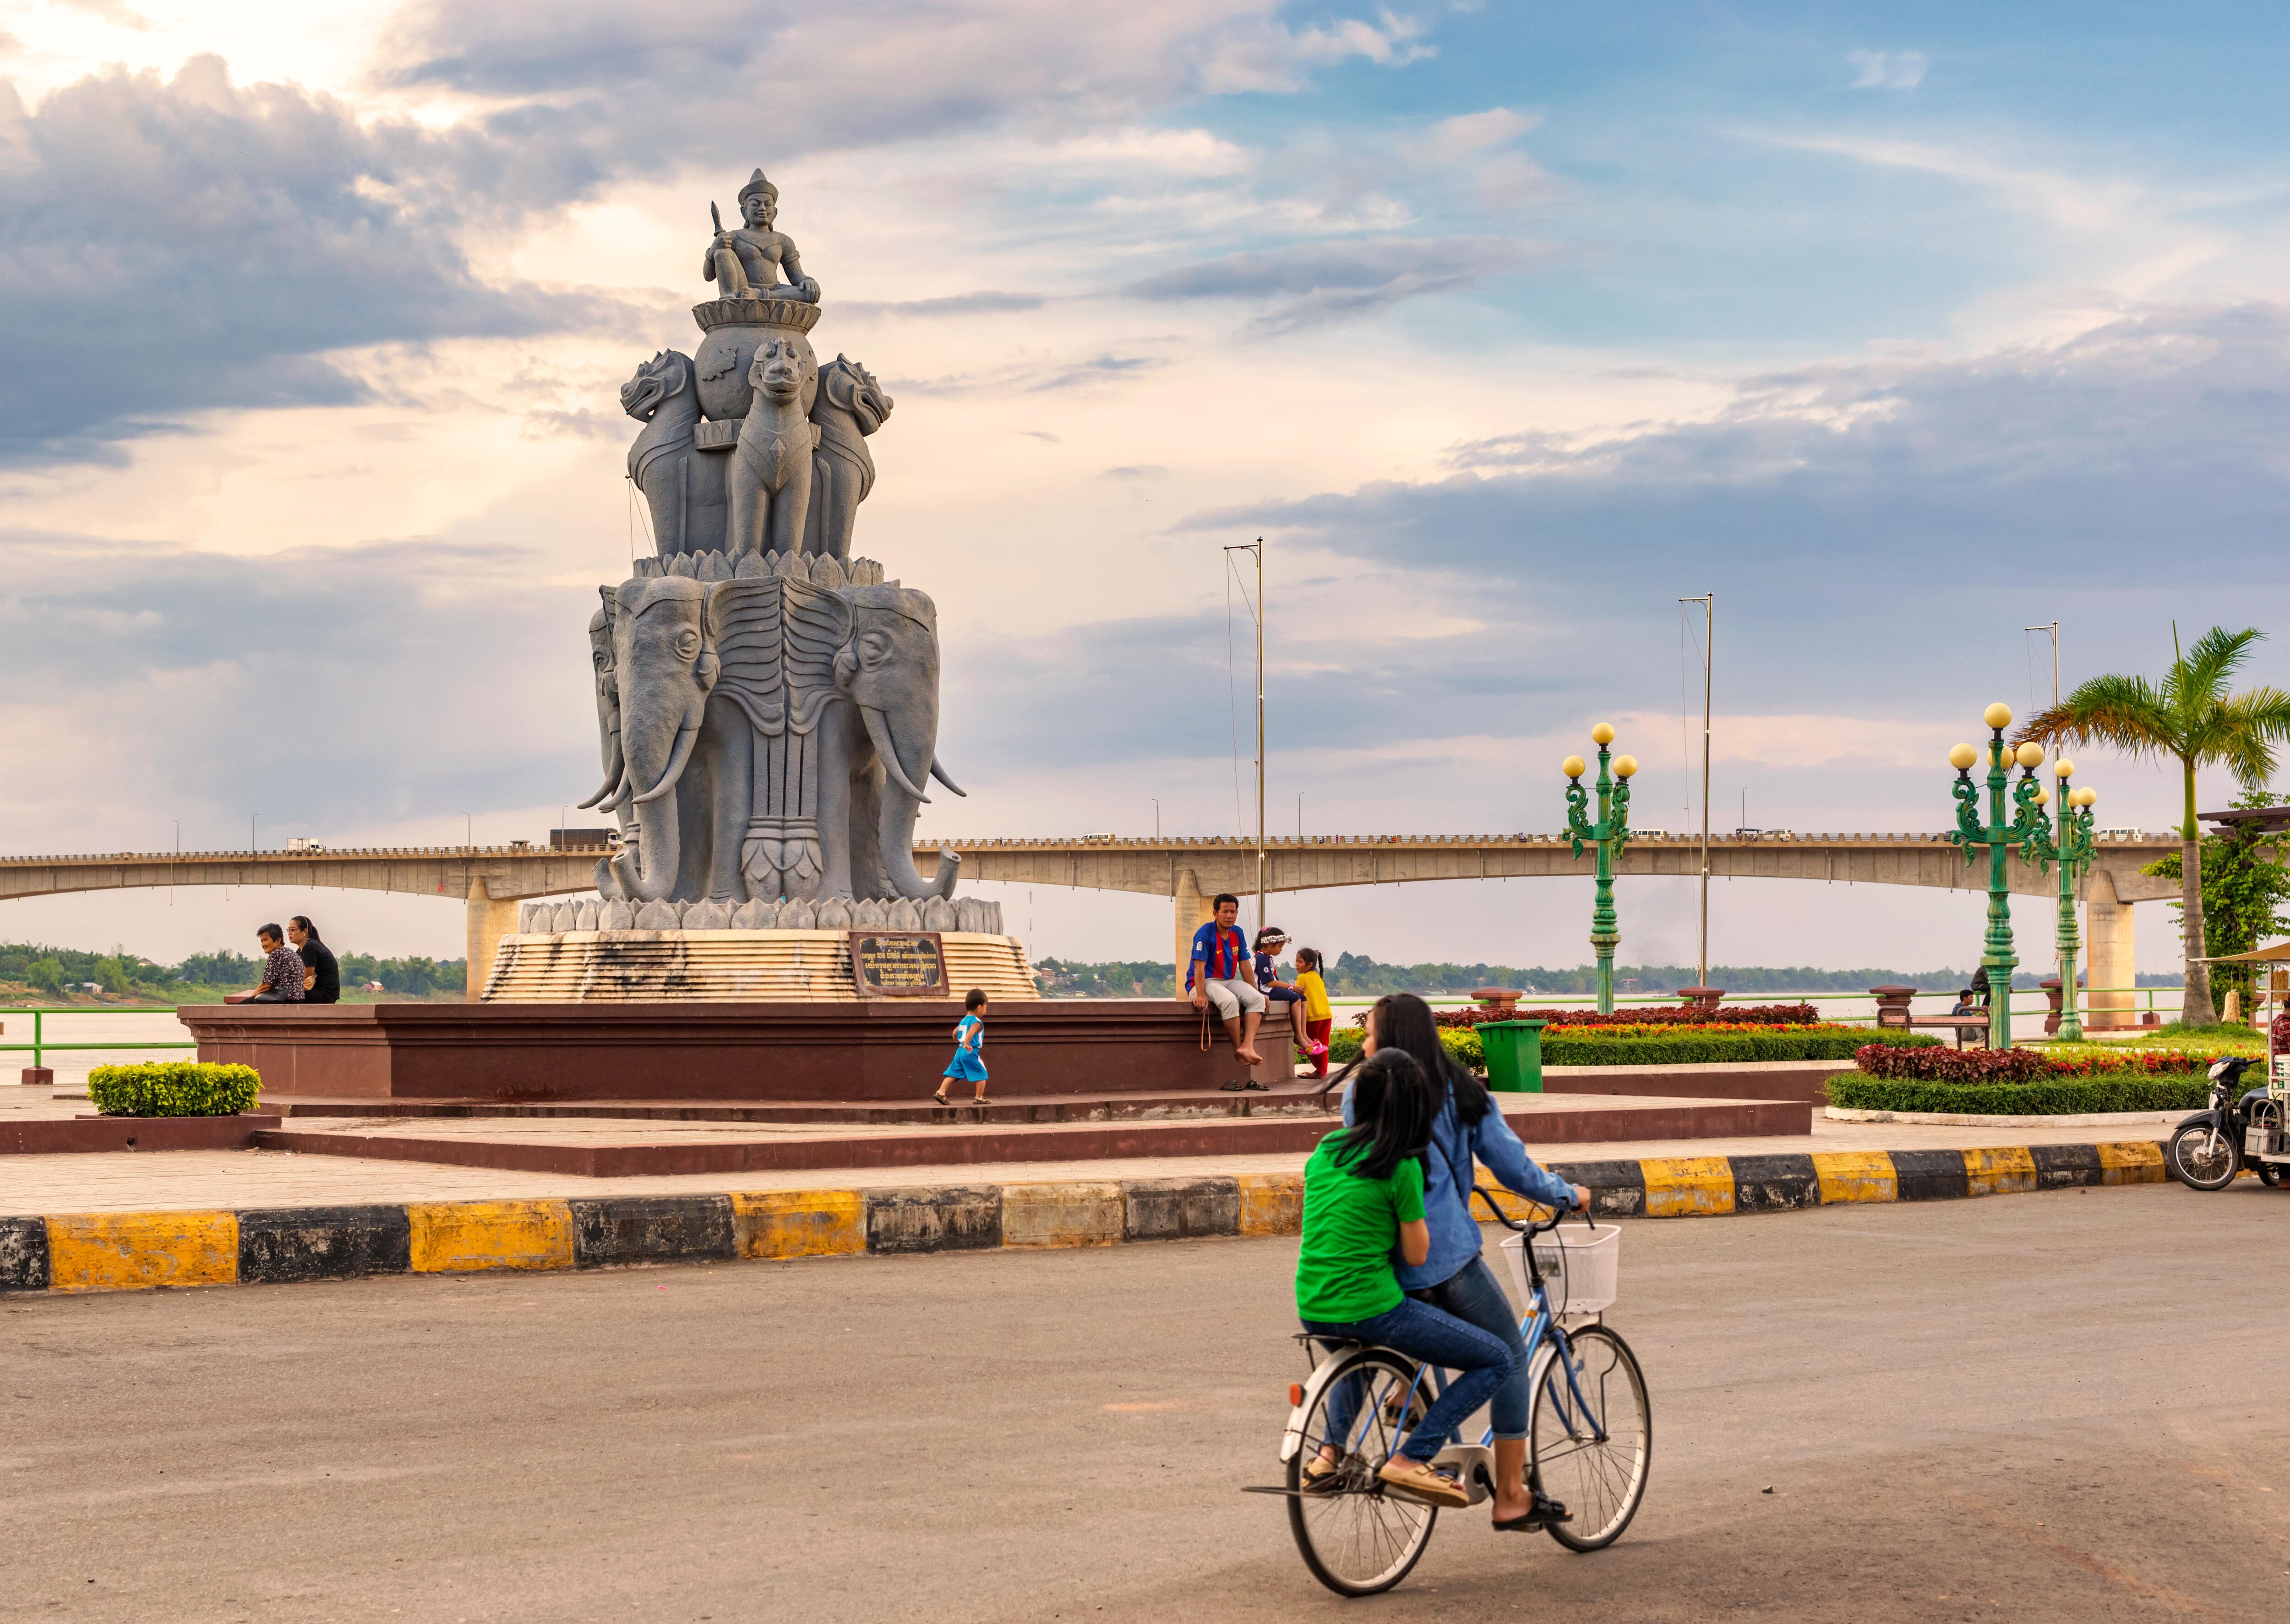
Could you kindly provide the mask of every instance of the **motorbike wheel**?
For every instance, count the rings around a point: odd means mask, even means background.
[[[2224,1132],[2215,1132],[2207,1124],[2193,1124],[2181,1128],[2167,1144],[2166,1164],[2181,1180],[2192,1188],[2207,1191],[2222,1190],[2232,1183],[2238,1171],[2239,1157],[2234,1143]]]
[[[2282,1188],[2286,1180],[2290,1181],[2290,1164],[2277,1163],[2260,1162],[2254,1169],[2261,1180],[2268,1188]]]

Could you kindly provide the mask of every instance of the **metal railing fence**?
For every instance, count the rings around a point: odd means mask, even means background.
[[[151,1042],[108,1041],[90,1043],[52,1042],[44,1038],[44,1021],[60,1016],[140,1015],[174,1014],[180,1006],[146,1005],[115,1009],[57,1006],[0,1007],[0,1017],[28,1015],[32,1019],[31,1043],[0,1043],[0,1052],[30,1053],[34,1068],[44,1066],[44,1057],[48,1052],[185,1050],[196,1051],[197,1044],[194,1041]]]

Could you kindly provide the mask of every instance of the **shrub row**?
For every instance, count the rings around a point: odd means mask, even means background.
[[[1617,1025],[1672,1026],[1737,1025],[1798,1026],[1819,1023],[1821,1016],[1810,1003],[1758,1006],[1722,1006],[1713,1011],[1693,1005],[1635,1007],[1605,1015],[1585,1009],[1518,1009],[1512,1019],[1539,1019],[1572,1027]],[[1448,1028],[1471,1028],[1495,1019],[1484,1007],[1435,1011],[1441,1026]]]
[[[1895,1045],[1872,1044],[1855,1054],[1861,1070],[1873,1077],[1958,1084],[2030,1084],[2039,1080],[2108,1076],[2176,1076],[2206,1073],[2210,1057],[2168,1051],[2114,1052],[2057,1060],[2034,1048],[1952,1050],[1944,1048],[1904,1052]]]
[[[258,1071],[246,1065],[178,1061],[94,1067],[88,1075],[89,1095],[100,1115],[124,1116],[196,1116],[236,1115],[253,1106],[261,1085]]]
[[[1829,1079],[1830,1103],[1843,1108],[1992,1116],[2046,1116],[2198,1109],[2207,1101],[2207,1079],[2202,1073],[2152,1076],[2064,1077],[2024,1083],[1959,1084],[1848,1073]]]
[[[1819,1033],[1737,1032],[1704,1028],[1669,1036],[1543,1037],[1541,1052],[1544,1066],[1646,1066],[1756,1061],[1854,1059],[1862,1046],[1929,1048],[1941,1041],[1928,1035],[1890,1034],[1870,1045],[1865,1028]],[[1458,1061],[1476,1072],[1486,1069],[1483,1047],[1477,1032],[1446,1029],[1441,1033],[1443,1043]],[[1331,1063],[1347,1065],[1360,1055],[1362,1034],[1356,1028],[1331,1034]]]

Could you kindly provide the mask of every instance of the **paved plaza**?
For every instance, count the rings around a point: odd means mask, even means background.
[[[990,1253],[5,1300],[0,1511],[12,1532],[1,1619],[539,1620],[1270,1620],[1352,1616],[1304,1573],[1277,1500],[1237,1492],[1267,1481],[1297,1358],[1287,1340],[1292,1239],[1188,1242],[1085,1252]],[[2290,1282],[2268,1268],[2290,1200],[2248,1184],[2214,1196],[2162,1185],[1627,1228],[1623,1299],[1610,1318],[1640,1352],[1654,1401],[1655,1456],[1645,1508],[1618,1547],[1588,1558],[1450,1513],[1411,1580],[1372,1608],[1379,1618],[1904,1620],[2278,1617],[2290,1516],[2290,1426],[2262,1398],[2290,1309]]]

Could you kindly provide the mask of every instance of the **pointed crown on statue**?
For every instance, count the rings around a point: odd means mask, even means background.
[[[779,196],[779,188],[765,178],[759,166],[754,172],[750,180],[738,193],[738,200],[743,202],[751,196],[760,195],[775,204]]]

